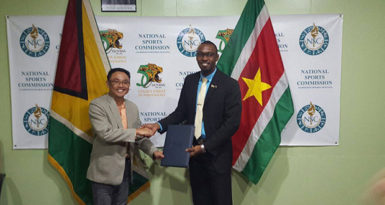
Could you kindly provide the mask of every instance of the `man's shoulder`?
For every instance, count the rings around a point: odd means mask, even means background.
[[[233,84],[238,82],[233,78],[227,75],[221,71],[219,70],[217,70],[215,76],[213,77],[216,77],[219,81],[220,82],[227,82]]]
[[[201,77],[200,76],[200,71],[196,72],[190,74],[186,76],[186,79],[193,79]]]
[[[96,98],[91,101],[91,104],[102,104],[107,102],[111,99],[108,98],[112,98],[108,95],[106,94],[102,96]]]
[[[198,80],[199,80],[200,76],[200,72],[197,72],[190,74],[185,77],[184,84],[188,83],[187,84],[195,82]]]
[[[137,106],[133,101],[126,99],[125,100],[126,108],[130,109],[134,109],[134,108],[138,110]]]

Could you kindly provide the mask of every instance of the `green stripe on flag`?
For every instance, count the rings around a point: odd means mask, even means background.
[[[129,194],[133,194],[134,193],[144,185],[148,182],[148,179],[139,174],[135,172],[133,172],[133,184],[130,185],[129,190],[130,188]]]
[[[72,186],[70,186],[72,193],[76,195],[75,198],[79,197],[85,204],[92,204],[92,195],[90,181],[86,179],[86,175],[89,163],[90,153],[91,153],[92,145],[78,136],[64,125],[52,117],[50,117],[49,122],[50,132],[48,134],[52,136],[48,142],[48,153],[56,161],[50,160],[50,161],[53,166],[61,173],[68,183],[71,183]],[[55,140],[51,140],[54,136]],[[67,150],[64,153],[63,150]],[[52,164],[56,162],[58,164]],[[69,178],[70,182],[67,181]],[[61,171],[65,171],[64,173]]]
[[[255,146],[251,156],[242,172],[251,181],[256,184],[260,179],[264,171],[267,166],[280,143],[281,139],[280,135],[286,124],[291,117],[293,113],[293,106],[290,89],[288,87],[278,102],[275,107],[273,116],[264,130],[258,141]]]
[[[229,42],[223,52],[216,66],[223,72],[230,76],[239,57],[255,26],[255,22],[261,11],[264,5],[265,5],[263,1],[248,1],[245,6],[245,7],[231,36]]]

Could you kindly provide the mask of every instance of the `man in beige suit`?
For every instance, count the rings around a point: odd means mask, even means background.
[[[91,154],[90,164],[87,173],[87,178],[91,180],[93,195],[94,205],[119,205],[126,204],[128,196],[129,185],[132,174],[132,168],[133,161],[139,162],[139,152],[138,148],[155,159],[160,159],[164,157],[162,152],[157,150],[147,137],[151,136],[152,131],[146,128],[141,128],[141,123],[137,106],[132,102],[123,97],[128,93],[130,84],[130,73],[126,70],[120,68],[116,68],[110,70],[107,76],[107,84],[109,88],[109,93],[93,100],[90,105],[89,110],[89,114],[93,130],[95,137]]]

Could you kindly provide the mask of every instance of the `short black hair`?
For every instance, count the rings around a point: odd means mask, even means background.
[[[208,45],[212,45],[215,49],[217,54],[218,51],[217,46],[212,42],[208,40],[205,41],[200,44],[200,45],[204,44]]]
[[[110,70],[107,75],[107,80],[109,81],[111,77],[112,74],[116,72],[121,72],[125,73],[128,77],[130,80],[130,73],[129,71],[122,68],[114,68]]]

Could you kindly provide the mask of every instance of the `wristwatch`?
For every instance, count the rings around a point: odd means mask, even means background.
[[[206,152],[204,144],[201,144],[200,147],[204,154]]]

